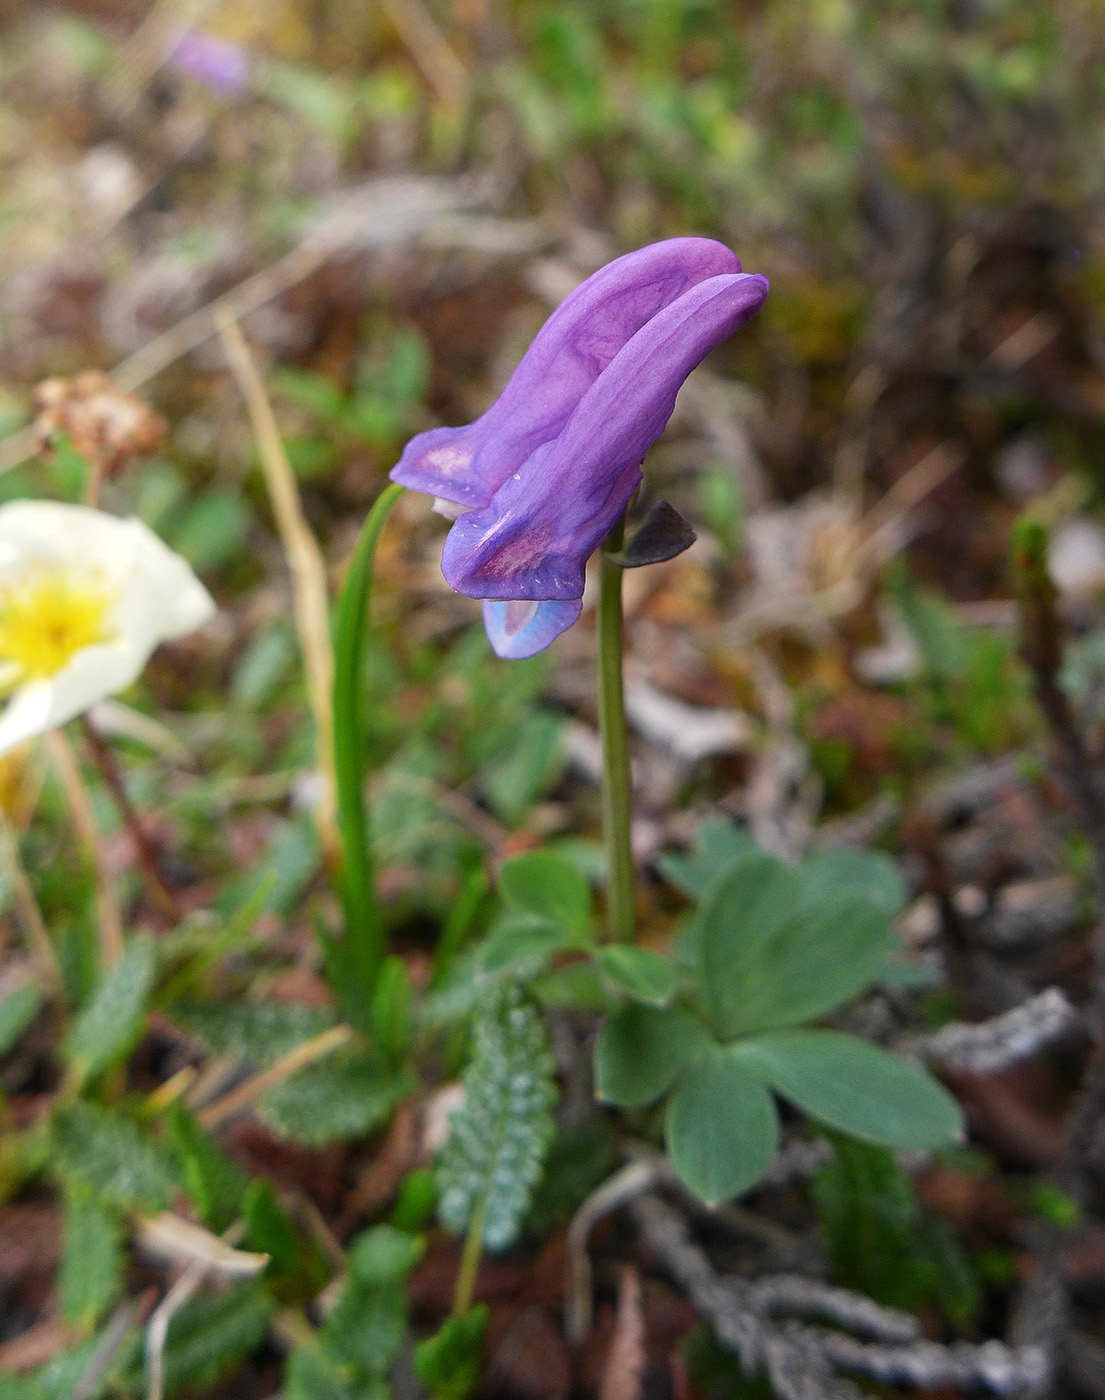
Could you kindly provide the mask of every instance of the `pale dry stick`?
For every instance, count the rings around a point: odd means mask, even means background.
[[[122,955],[124,945],[122,916],[113,880],[103,855],[100,838],[90,800],[75,754],[63,730],[55,728],[46,735],[46,743],[62,784],[73,823],[92,863],[96,890],[97,919],[102,963],[105,970],[113,967]]]
[[[169,1289],[150,1317],[146,1333],[145,1345],[147,1365],[147,1379],[146,1400],[164,1400],[164,1356],[169,1326],[174,1315],[195,1293],[202,1285],[210,1269],[209,1263],[197,1261],[186,1268]],[[220,1236],[224,1243],[232,1246],[245,1232],[245,1224],[239,1220]]]
[[[413,61],[442,100],[459,105],[468,95],[469,79],[467,70],[442,33],[433,17],[420,0],[379,0],[380,9],[386,14]]]
[[[630,1162],[597,1187],[582,1203],[571,1220],[566,1236],[565,1329],[570,1344],[581,1345],[591,1329],[593,1318],[593,1296],[592,1273],[588,1252],[588,1240],[593,1229],[601,1218],[656,1187],[664,1174],[665,1160],[651,1157]]]
[[[111,373],[111,378],[123,391],[134,392],[184,355],[204,343],[215,333],[217,317],[223,312],[239,320],[312,275],[333,256],[334,249],[323,241],[299,246],[186,317],[120,362]],[[33,427],[25,427],[0,442],[0,475],[16,467],[36,453],[41,445]]]
[[[99,1394],[101,1385],[128,1335],[133,1324],[142,1320],[143,1310],[141,1303],[126,1299],[116,1308],[102,1334],[102,1338],[92,1357],[77,1381],[71,1393],[70,1400],[88,1400],[91,1396]]]
[[[923,499],[952,475],[967,460],[965,451],[949,441],[943,441],[907,470],[860,520],[856,529],[863,536],[856,550],[856,565],[871,559],[882,564],[900,548],[892,537],[902,518]]]
[[[303,513],[298,490],[263,383],[235,318],[225,310],[217,315],[216,324],[234,374],[246,402],[258,444],[264,479],[291,574],[295,619],[305,666],[309,701],[316,729],[318,763],[324,787],[315,811],[320,840],[329,865],[335,866],[340,858],[340,840],[336,820],[336,781],[332,705],[334,663],[330,635],[329,605],[325,565],[321,551]]]
[[[348,1043],[353,1035],[352,1029],[344,1024],[330,1028],[298,1046],[269,1067],[255,1074],[224,1096],[198,1114],[199,1123],[208,1132],[213,1130],[249,1107],[263,1094],[295,1073]]]
[[[23,926],[31,954],[41,982],[52,994],[59,994],[63,989],[61,970],[54,944],[21,861],[15,834],[6,818],[0,816],[0,864],[12,892],[19,920]]]

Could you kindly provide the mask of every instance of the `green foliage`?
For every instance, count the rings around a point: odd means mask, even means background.
[[[391,1393],[385,1382],[402,1346],[407,1324],[407,1304],[403,1282],[424,1251],[421,1239],[389,1226],[380,1226],[360,1234],[351,1244],[349,1252],[349,1276],[314,1342],[295,1351],[289,1362],[285,1392],[289,1400],[384,1400]]]
[[[474,1019],[471,1057],[464,1076],[465,1102],[451,1118],[450,1134],[437,1162],[437,1182],[440,1195],[439,1211],[443,1222],[459,1232],[478,1224],[484,1245],[491,1250],[506,1248],[515,1238],[554,1131],[550,1110],[556,1096],[547,1033],[537,1013],[516,988],[506,986],[496,989]]]
[[[657,865],[663,876],[695,902],[701,901],[718,878],[741,856],[759,852],[759,848],[751,837],[730,823],[710,821],[703,823],[697,834],[697,849],[684,853],[666,852],[658,858]]]
[[[128,943],[117,965],[105,974],[90,999],[74,1020],[64,1043],[64,1050],[81,1078],[97,1074],[122,1061],[138,1041],[144,1029],[146,1010],[156,971],[156,954],[151,940],[136,937]]]
[[[404,959],[396,955],[390,955],[383,960],[371,1005],[371,1022],[374,1044],[383,1056],[391,1063],[400,1062],[409,1050],[413,1034],[413,989],[409,969]]]
[[[35,983],[27,982],[0,999],[0,1056],[7,1054],[15,1045],[36,1016],[41,1004],[41,994]]]
[[[383,937],[375,893],[369,822],[364,790],[367,767],[366,707],[362,691],[362,657],[371,591],[374,554],[379,537],[402,488],[391,484],[379,497],[362,528],[337,606],[334,628],[334,674],[332,692],[335,773],[337,785],[337,814],[343,861],[341,888],[346,924],[341,938],[322,937],[326,968],[336,994],[355,1024],[365,1030],[369,1022],[369,1003],[384,953]]]
[[[75,1348],[60,1354],[42,1366],[23,1375],[0,1374],[0,1400],[71,1400],[75,1387],[93,1361],[101,1341],[99,1337],[94,1337]],[[100,1400],[107,1389],[106,1377],[89,1393],[89,1400]]]
[[[202,1127],[178,1099],[170,1106],[167,1116],[170,1143],[174,1152],[177,1174],[186,1192],[207,1225],[218,1233],[224,1231],[239,1214],[249,1181],[248,1176]]]
[[[713,887],[698,910],[700,986],[707,1013],[717,1033],[724,1037],[791,1024],[825,1014],[853,996],[872,981],[885,960],[891,938],[887,917],[862,896],[836,890],[806,904],[792,870],[768,855],[752,855],[737,862]]]
[[[85,1186],[102,1200],[125,1210],[155,1211],[167,1208],[176,1183],[167,1153],[133,1122],[115,1111],[93,1104],[79,1101],[57,1108],[51,1119],[50,1142],[53,1164],[66,1185]]]
[[[970,1325],[980,1305],[979,1289],[967,1259],[943,1226],[923,1210],[909,1177],[889,1150],[834,1137],[834,1156],[814,1178],[813,1193],[818,1210],[824,1247],[840,1283],[860,1290],[885,1304],[912,1310],[933,1301],[958,1325]]]
[[[413,1086],[410,1076],[385,1066],[375,1054],[338,1051],[293,1075],[264,1094],[257,1104],[259,1117],[278,1134],[312,1146],[323,1146],[331,1141],[361,1138],[386,1121],[396,1104],[408,1094]]]
[[[904,564],[891,574],[892,599],[921,654],[933,716],[939,722],[949,724],[973,752],[1000,753],[1031,732],[1031,712],[1028,702],[1031,684],[1027,671],[1017,661],[1012,637],[989,630],[967,628],[957,617],[942,595],[918,588]]]
[[[695,1060],[681,1077],[668,1103],[665,1126],[667,1148],[681,1180],[710,1205],[720,1203],[747,1190],[763,1175],[777,1150],[779,1129],[776,1111],[763,1079],[747,1066],[742,1056],[733,1049],[717,1047]]]
[[[173,1314],[169,1326],[164,1357],[165,1390],[169,1396],[188,1388],[208,1385],[229,1372],[260,1346],[268,1330],[276,1305],[259,1280],[252,1280],[220,1292],[200,1294],[190,1299]],[[132,1391],[144,1387],[143,1368],[137,1360],[126,1374],[125,1383]]]
[[[673,998],[678,986],[678,972],[669,960],[647,949],[621,944],[611,944],[598,951],[597,958],[604,974],[616,987],[640,1002],[663,1007]]]
[[[732,828],[713,823],[703,828],[697,852],[663,860],[664,872],[697,900],[677,948],[682,967],[638,950],[603,949],[597,960],[630,1000],[608,1018],[596,1046],[596,1087],[601,1098],[625,1108],[641,1108],[668,1095],[664,1130],[674,1165],[686,1184],[709,1201],[721,1200],[751,1187],[767,1167],[777,1142],[778,1124],[772,1094],[780,1095],[820,1122],[869,1141],[901,1147],[934,1147],[955,1139],[962,1119],[954,1099],[925,1071],[855,1037],[824,1030],[790,1029],[826,1014],[888,972],[893,939],[890,922],[904,904],[905,890],[893,866],[873,853],[825,851],[794,868],[769,855]]]
[[[567,1223],[588,1195],[613,1174],[619,1161],[618,1138],[606,1115],[559,1128],[548,1151],[539,1183],[534,1192],[523,1230],[528,1234],[545,1237],[556,1227]]]
[[[709,1048],[712,1039],[696,1018],[679,1007],[660,1008],[631,1003],[614,1012],[604,1025],[596,1051],[596,1090],[602,1098],[621,1107],[638,1107],[652,1102],[668,1090],[690,1062]]]
[[[246,1239],[250,1249],[271,1255],[269,1269],[274,1276],[293,1272],[300,1262],[301,1240],[298,1231],[279,1200],[271,1183],[265,1178],[255,1178],[250,1182],[243,1199],[242,1214],[247,1226]]]
[[[512,824],[520,822],[558,770],[561,759],[561,736],[564,725],[562,717],[549,710],[535,709],[521,716],[517,723],[502,732],[503,742],[499,756],[485,766],[481,773],[481,784],[494,811],[503,821]]]
[[[327,376],[281,365],[273,376],[278,392],[325,428],[325,434],[291,435],[287,442],[289,456],[299,477],[313,477],[333,470],[339,463],[341,454],[357,444],[366,443],[383,451],[393,451],[410,431],[416,409],[424,395],[428,373],[428,358],[425,344],[414,327],[375,326],[377,342],[372,352],[359,358],[351,391],[345,394]]]
[[[416,1374],[425,1386],[432,1400],[465,1400],[475,1388],[480,1376],[483,1338],[489,1316],[487,1304],[479,1304],[462,1316],[450,1315],[435,1335],[417,1344],[414,1353],[414,1367]]]
[[[262,1066],[273,1063],[306,1041],[320,1034],[335,1023],[330,1011],[295,1003],[255,1000],[222,1001],[212,998],[197,999],[177,1002],[172,1008],[172,1020],[213,1054],[236,1056]]]
[[[853,1036],[825,1030],[803,1030],[757,1037],[742,1044],[742,1056],[760,1072],[773,1089],[822,1123],[862,1140],[902,1148],[932,1148],[947,1144],[962,1132],[962,1118],[958,1103],[933,1077],[917,1066]]]
[[[504,862],[499,872],[499,887],[507,906],[587,937],[591,931],[591,893],[586,881],[576,868],[558,856],[547,852],[531,852]]]
[[[122,1288],[124,1259],[122,1224],[116,1211],[105,1204],[99,1196],[81,1183],[71,1182],[64,1191],[64,1244],[59,1280],[63,1316],[66,1321],[90,1331],[112,1305]]]
[[[205,573],[224,567],[233,561],[242,551],[250,519],[250,512],[240,491],[227,488],[210,488],[187,506],[171,532],[173,547],[187,559],[198,572]]]

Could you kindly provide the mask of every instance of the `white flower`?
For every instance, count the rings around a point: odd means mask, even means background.
[[[186,561],[169,549],[138,519],[123,519],[86,507],[30,500],[0,505],[0,697],[8,697],[0,719],[0,754],[30,737],[56,727],[136,680],[157,644],[198,628],[214,614],[215,604]]]

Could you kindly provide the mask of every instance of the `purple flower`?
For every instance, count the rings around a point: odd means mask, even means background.
[[[738,257],[717,241],[683,237],[655,244],[617,259],[582,283],[547,320],[496,402],[470,426],[433,429],[410,440],[391,476],[402,485],[428,492],[463,509],[446,538],[442,560],[443,576],[456,591],[484,601],[484,619],[493,647],[500,656],[523,657],[539,652],[576,620],[580,612],[586,561],[625,509],[641,479],[640,462],[668,423],[681,383],[703,358],[759,310],[769,287],[764,276],[743,274]]]
[[[236,45],[213,37],[195,28],[175,31],[166,60],[172,67],[187,73],[215,91],[227,96],[237,95],[247,88],[250,76],[249,58],[245,51]]]

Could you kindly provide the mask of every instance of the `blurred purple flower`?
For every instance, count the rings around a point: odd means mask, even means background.
[[[682,382],[703,358],[758,311],[769,288],[764,276],[743,274],[737,255],[713,240],[680,237],[620,257],[585,280],[547,320],[496,402],[472,425],[423,432],[409,442],[391,476],[396,481],[462,508],[443,549],[442,569],[447,582],[459,592],[484,601],[484,621],[494,649],[502,657],[525,657],[544,649],[580,615],[586,561],[621,515],[641,480],[640,462],[666,426]]]
[[[189,75],[221,94],[228,96],[238,95],[248,89],[250,78],[250,63],[248,54],[241,48],[231,43],[215,38],[195,29],[183,29],[176,32],[170,44],[166,62],[173,67]]]

